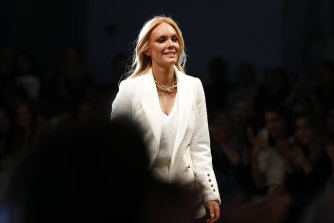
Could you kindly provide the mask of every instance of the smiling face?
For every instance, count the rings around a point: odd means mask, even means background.
[[[149,47],[145,54],[150,57],[152,63],[152,67],[158,66],[164,68],[170,68],[178,62],[178,56],[180,52],[180,48],[179,39],[175,30],[172,26],[164,22],[156,27],[152,32],[150,36]]]

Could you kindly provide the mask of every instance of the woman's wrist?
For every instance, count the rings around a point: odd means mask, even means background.
[[[205,205],[206,205],[206,207],[212,202],[214,202],[218,204],[219,206],[219,201],[217,200],[208,200]]]

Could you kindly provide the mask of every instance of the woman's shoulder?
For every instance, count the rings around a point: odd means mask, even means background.
[[[180,71],[178,71],[178,77],[182,79],[182,81],[186,82],[187,83],[193,85],[191,86],[195,86],[197,87],[200,83],[201,85],[201,80],[199,78],[188,74]]]
[[[187,80],[191,81],[195,81],[199,80],[199,78],[194,76],[187,73],[181,72],[183,71],[178,71],[179,76],[180,76],[186,79]]]
[[[202,82],[201,81],[198,77],[196,77],[189,75],[185,74],[185,77],[189,80],[186,80],[196,85],[197,85]]]
[[[130,76],[120,82],[120,87],[121,85],[125,86],[134,87],[136,85],[140,82],[141,82],[144,76],[145,75],[142,75],[133,77]]]

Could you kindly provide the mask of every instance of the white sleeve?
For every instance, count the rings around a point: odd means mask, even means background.
[[[131,118],[132,114],[132,91],[128,81],[126,80],[125,80],[121,82],[119,86],[119,90],[112,104],[111,119],[113,119],[120,116],[125,116],[129,118]]]
[[[204,91],[201,81],[197,77],[197,86],[196,113],[196,124],[195,128],[194,133],[191,140],[191,156],[194,166],[195,176],[203,188],[203,198],[205,203],[210,200],[215,200],[221,203],[220,195],[218,190],[218,186],[213,169],[211,152],[207,116],[206,105]]]

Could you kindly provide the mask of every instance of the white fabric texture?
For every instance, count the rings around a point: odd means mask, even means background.
[[[215,175],[213,171],[206,107],[204,91],[201,81],[197,78],[186,75],[180,71],[175,66],[175,72],[177,79],[177,108],[178,119],[175,140],[170,164],[169,177],[171,182],[188,183],[200,183],[203,189],[202,194],[204,203],[210,200],[216,200],[220,203],[221,202]],[[118,93],[112,105],[111,119],[120,116],[127,116],[139,124],[143,130],[145,140],[148,146],[148,151],[152,167],[158,154],[162,131],[161,112],[158,95],[151,68],[146,73],[134,78],[129,78],[121,82]],[[205,215],[205,210],[203,205],[197,216],[201,216]]]
[[[176,135],[177,123],[177,114],[176,110],[177,104],[177,99],[175,99],[173,107],[169,115],[166,115],[161,109],[161,115],[162,127],[161,138],[159,147],[159,151],[157,155],[156,159],[153,165],[153,172],[155,176],[162,180],[166,182],[169,182],[169,171],[174,145]]]
[[[284,175],[285,171],[284,162],[283,160],[275,148],[271,147],[269,147],[260,152],[257,159],[258,159],[259,168],[262,174],[264,174],[266,186],[268,187],[268,192],[270,192],[283,183],[284,179]]]

